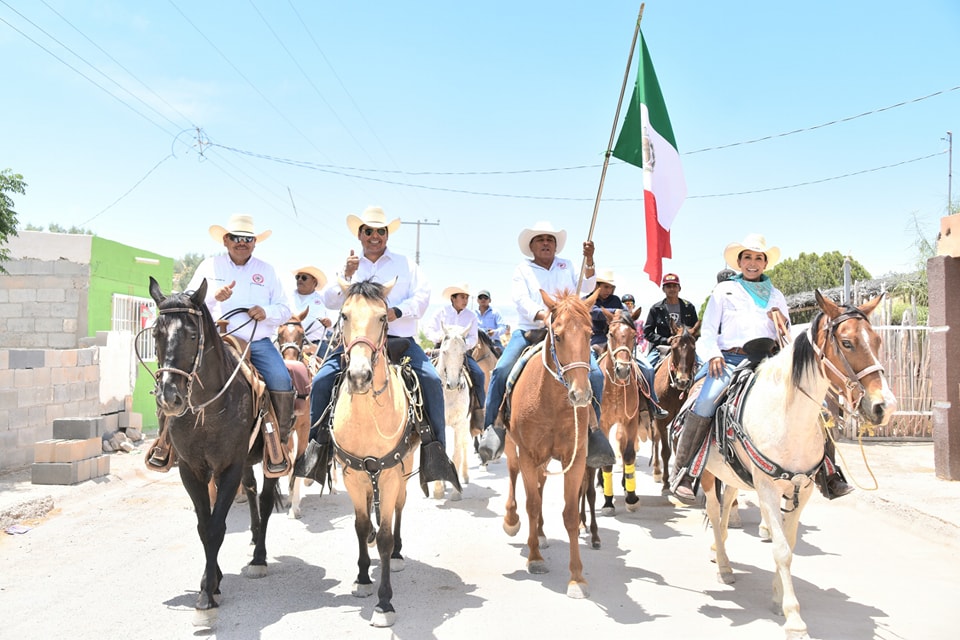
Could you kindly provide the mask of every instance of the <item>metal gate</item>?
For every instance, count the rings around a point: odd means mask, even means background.
[[[152,299],[120,294],[113,294],[112,303],[112,320],[111,329],[115,331],[127,331],[137,335],[142,329],[153,326],[157,313],[156,303]],[[156,361],[155,345],[152,332],[146,331],[139,335],[136,342],[137,351],[144,361]]]

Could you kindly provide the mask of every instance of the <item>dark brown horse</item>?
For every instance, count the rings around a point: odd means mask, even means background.
[[[204,302],[208,282],[204,280],[196,292],[163,295],[156,280],[150,277],[149,292],[158,305],[158,317],[153,330],[158,364],[155,393],[157,405],[178,458],[181,481],[193,503],[198,525],[197,530],[204,548],[205,564],[196,605],[195,626],[210,626],[216,621],[222,573],[218,563],[218,554],[226,533],[226,518],[241,482],[254,499],[248,499],[254,547],[253,557],[245,574],[249,577],[261,577],[266,574],[267,558],[265,543],[268,521],[275,504],[278,478],[264,478],[263,489],[256,501],[256,479],[251,468],[263,460],[263,440],[258,429],[269,405],[268,397],[258,398],[243,371],[240,354],[224,343]],[[281,440],[286,441],[287,433],[281,424]],[[214,498],[207,488],[212,484],[216,489]]]
[[[656,420],[652,438],[652,450],[653,480],[662,482],[662,494],[669,495],[669,465],[672,451],[669,433],[669,426],[687,397],[696,374],[696,341],[699,336],[700,321],[693,327],[677,326],[671,322],[673,334],[669,339],[669,351],[659,363],[655,376],[655,388],[661,407],[669,414],[665,417]]]
[[[501,416],[507,429],[508,441],[505,448],[509,477],[509,492],[503,526],[508,535],[515,535],[520,529],[515,490],[518,472],[523,478],[529,527],[527,568],[530,573],[546,573],[548,569],[540,550],[543,534],[542,493],[547,474],[546,466],[551,459],[558,459],[563,467],[564,525],[568,535],[570,576],[566,595],[575,598],[587,597],[588,591],[579,550],[579,495],[584,476],[588,425],[595,417],[591,404],[592,392],[589,382],[591,321],[589,310],[597,297],[596,293],[584,300],[572,292],[562,292],[556,300],[541,289],[542,300],[549,311],[546,336],[539,355],[529,361],[518,378],[511,397],[501,410]]]

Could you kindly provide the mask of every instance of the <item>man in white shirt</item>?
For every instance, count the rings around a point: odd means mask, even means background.
[[[447,287],[442,293],[443,298],[450,300],[450,304],[443,307],[435,314],[424,330],[426,337],[439,346],[445,334],[445,328],[455,326],[468,328],[465,340],[467,351],[465,355],[465,364],[470,376],[475,402],[471,415],[471,428],[483,429],[483,412],[485,400],[484,374],[470,352],[478,344],[478,319],[475,313],[466,309],[470,297],[468,285],[464,284]]]
[[[327,315],[326,309],[320,292],[328,282],[324,273],[316,267],[307,265],[293,271],[296,281],[296,292],[292,294],[293,311],[296,315],[309,307],[309,312],[303,323],[304,327],[305,339],[311,343],[318,346],[318,357],[322,358],[326,354],[328,342],[328,330],[332,326],[332,322]]]
[[[406,344],[404,355],[419,379],[426,416],[432,428],[421,432],[420,483],[441,480],[449,482],[460,492],[459,477],[445,451],[445,419],[442,383],[431,362],[416,341],[418,319],[422,317],[429,305],[430,285],[415,261],[387,249],[388,239],[400,228],[401,222],[398,217],[388,223],[383,208],[369,207],[360,215],[347,215],[347,225],[351,235],[361,242],[362,255],[357,255],[351,249],[341,276],[348,282],[371,281],[382,284],[398,279],[388,295],[388,338],[392,346],[400,341]],[[311,437],[322,444],[329,435],[330,421],[320,421],[330,402],[336,377],[342,368],[341,358],[343,351],[342,346],[330,354],[313,380],[311,391]],[[345,295],[335,279],[320,292],[327,309],[341,309]]]
[[[533,227],[522,230],[518,238],[519,249],[527,258],[515,268],[512,283],[512,296],[517,308],[519,322],[491,375],[485,415],[485,428],[477,451],[484,463],[499,458],[503,451],[506,430],[494,424],[505,393],[508,376],[523,351],[529,344],[525,334],[529,330],[543,328],[549,315],[543,304],[540,288],[554,297],[564,290],[577,291],[578,276],[571,261],[557,256],[564,246],[566,239],[566,230],[556,229],[548,222],[538,222]],[[595,469],[615,463],[614,453],[607,439],[599,429],[590,429],[586,463]],[[591,292],[596,286],[593,241],[584,241],[583,252],[586,262],[582,288]],[[591,354],[590,382],[594,396],[593,401],[599,424],[599,407],[602,393],[603,375]]]

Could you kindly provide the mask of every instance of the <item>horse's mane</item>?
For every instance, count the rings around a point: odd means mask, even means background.
[[[478,337],[479,341],[484,343],[489,349],[493,350],[494,343],[492,338],[484,331],[478,331]]]
[[[384,294],[384,286],[369,279],[351,284],[346,293],[346,297],[359,296],[369,300],[386,302],[386,297]]]
[[[619,317],[619,322],[626,325],[635,331],[637,330],[635,322],[631,314],[623,310],[615,310],[615,320]]]
[[[554,317],[563,314],[568,314],[576,320],[586,323],[590,323],[591,321],[589,310],[585,302],[577,295],[569,290],[565,289],[557,294],[554,298],[556,302],[556,307],[554,311]]]

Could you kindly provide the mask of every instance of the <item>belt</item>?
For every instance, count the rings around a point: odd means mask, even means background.
[[[735,354],[738,355],[747,355],[743,349],[739,347],[732,347],[734,348],[726,349],[722,350],[723,353]]]

